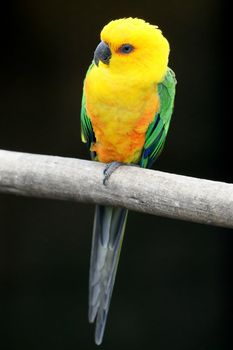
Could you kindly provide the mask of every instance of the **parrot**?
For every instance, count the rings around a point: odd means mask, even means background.
[[[113,20],[103,27],[100,36],[100,42],[94,52],[94,57],[84,79],[81,109],[81,140],[87,145],[92,160],[106,163],[103,175],[103,183],[106,187],[113,172],[121,165],[132,165],[144,168],[151,168],[163,149],[173,111],[176,86],[176,80],[175,73],[168,66],[170,47],[168,41],[163,35],[158,26],[149,23],[142,19],[129,17]],[[113,290],[128,213],[127,209],[100,205],[96,205],[95,209],[90,263],[89,282],[89,309],[88,316],[90,324],[95,322],[95,344],[100,345],[103,339],[110,302]]]

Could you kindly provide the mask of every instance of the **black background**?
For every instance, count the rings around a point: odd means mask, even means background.
[[[230,65],[226,1],[215,0],[125,1],[119,0],[115,2],[100,0],[93,3],[61,0],[40,1],[27,1],[7,2],[8,9],[1,9],[1,44],[0,145],[1,149],[83,158],[88,159],[88,152],[80,140],[80,124],[79,117],[82,83],[86,70],[92,59],[94,50],[99,41],[99,33],[103,25],[114,19],[126,16],[140,17],[160,26],[171,45],[170,66],[175,70],[178,82],[175,109],[165,149],[155,166],[158,170],[221,181],[232,182],[231,157],[231,146],[229,77]],[[232,279],[232,234],[230,230],[155,217],[131,212],[129,218],[103,345],[102,349],[198,349],[215,350],[231,348],[232,302],[230,283]],[[95,349],[93,327],[87,323],[88,274],[93,212],[93,206],[74,203],[0,195],[0,317],[2,324],[0,331],[0,349]]]

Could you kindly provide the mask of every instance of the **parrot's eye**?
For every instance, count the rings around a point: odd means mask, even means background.
[[[134,47],[130,44],[124,44],[119,48],[118,52],[119,51],[120,53],[127,54],[131,53],[134,49]]]

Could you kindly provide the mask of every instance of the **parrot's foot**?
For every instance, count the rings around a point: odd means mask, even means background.
[[[131,163],[125,163],[114,161],[109,163],[108,163],[105,168],[103,172],[104,176],[103,183],[105,186],[107,182],[112,174],[116,170],[121,166],[123,165],[126,166],[130,166],[141,167],[137,164]]]
[[[115,170],[116,170],[121,166],[126,164],[120,162],[114,161],[115,162],[111,162],[107,164],[103,172],[104,176],[103,183],[105,186],[107,182],[110,177]]]

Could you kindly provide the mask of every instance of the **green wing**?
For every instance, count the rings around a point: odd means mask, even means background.
[[[95,142],[95,135],[93,130],[91,121],[87,114],[86,107],[86,101],[84,91],[83,93],[81,105],[81,136],[82,142],[86,143],[89,149],[91,149],[92,144]],[[93,65],[94,64],[91,64],[87,72],[87,75],[91,69]],[[95,152],[91,152],[92,156],[93,156],[93,153]]]
[[[175,93],[176,81],[175,75],[173,71],[169,67],[163,82],[158,85],[158,91],[160,99],[160,111],[156,114],[154,119],[152,123],[150,124],[146,133],[145,143],[142,152],[141,158],[139,163],[141,167],[146,168],[150,168],[153,164],[160,154],[163,148],[166,138],[167,133],[169,128],[170,121],[173,110]]]

